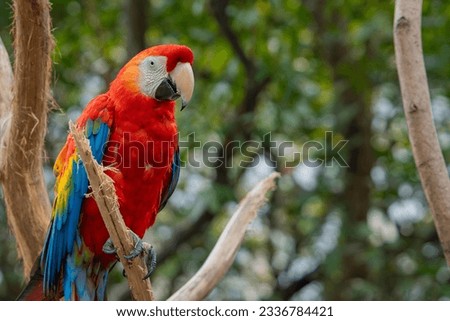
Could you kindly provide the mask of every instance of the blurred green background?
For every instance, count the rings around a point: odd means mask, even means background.
[[[178,189],[147,235],[159,254],[158,268],[151,279],[157,299],[165,299],[197,271],[209,253],[236,204],[257,181],[276,169],[283,173],[279,186],[250,228],[231,270],[207,299],[214,300],[450,300],[450,277],[416,171],[407,135],[395,65],[392,33],[394,2],[390,1],[322,0],[219,1],[128,0],[70,1],[54,0],[52,4],[53,31],[56,43],[53,55],[52,93],[60,109],[51,111],[46,142],[46,177],[50,194],[54,180],[51,167],[65,139],[68,119],[74,120],[89,100],[104,91],[122,65],[139,50],[158,43],[179,43],[188,45],[195,53],[196,88],[190,107],[177,115],[181,141],[187,141],[191,132],[199,142],[217,141],[226,146],[229,142],[262,141],[268,132],[276,143],[293,142],[293,146],[282,153],[275,151],[266,140],[255,162],[244,167],[239,162],[242,158],[237,150],[218,149],[217,156],[234,157],[231,166],[193,166],[188,164],[182,170]],[[424,1],[423,22],[423,41],[434,115],[439,137],[446,159],[450,159],[450,111],[449,107],[450,43],[450,4],[443,0]],[[13,300],[20,291],[23,281],[14,241],[6,222],[3,202],[0,202],[0,300]],[[333,132],[333,144],[348,140],[341,153],[348,166],[339,166],[325,149],[316,151],[313,158],[324,161],[321,166],[312,167],[301,163],[291,168],[285,166],[308,140],[326,144],[326,132]],[[0,0],[0,34],[12,58],[10,1]],[[129,299],[127,283],[117,266],[109,279],[109,299]],[[202,150],[188,143],[182,154],[183,160],[203,160]]]

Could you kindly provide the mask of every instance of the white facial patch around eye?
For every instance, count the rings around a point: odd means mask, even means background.
[[[162,80],[168,76],[166,69],[167,57],[163,56],[149,56],[142,61],[139,66],[140,72],[140,77],[139,81],[141,92],[146,95],[154,98],[157,89]]]

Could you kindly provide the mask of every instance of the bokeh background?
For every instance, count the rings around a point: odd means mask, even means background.
[[[182,158],[199,160],[203,165],[193,167],[190,161],[182,171],[178,189],[146,236],[159,252],[158,267],[152,279],[157,299],[165,299],[200,268],[238,202],[257,181],[276,169],[283,174],[279,186],[250,228],[233,266],[208,299],[215,300],[450,300],[450,276],[417,175],[407,135],[395,65],[392,33],[394,1],[319,0],[193,1],[156,0],[53,0],[52,15],[56,45],[53,56],[52,93],[59,108],[51,111],[46,141],[45,172],[50,195],[54,180],[51,167],[65,139],[69,119],[75,120],[90,99],[104,91],[122,65],[140,49],[159,43],[181,43],[190,46],[195,54],[196,89],[191,105],[177,116],[181,140],[186,141],[192,132],[199,142],[218,141],[224,146],[233,141],[263,142],[254,163],[242,166],[239,150],[217,149],[217,155],[234,161],[228,167],[218,161],[212,166],[204,165],[202,149],[184,148]],[[423,42],[433,109],[439,137],[446,159],[450,160],[450,85],[450,4],[444,0],[424,0],[423,23]],[[5,218],[4,205],[0,200],[0,300],[14,300],[23,285],[20,262]],[[300,163],[290,168],[285,166],[308,140],[326,144],[326,132],[333,132],[333,142],[327,141],[328,149],[342,140],[348,140],[341,153],[348,166],[339,166],[323,148],[312,155],[323,164],[315,167]],[[0,34],[12,58],[11,34],[12,12],[9,1],[0,0]],[[110,277],[109,298],[115,300],[129,299],[127,283],[117,266]],[[291,141],[294,145],[281,154],[262,139],[268,132],[277,144]]]

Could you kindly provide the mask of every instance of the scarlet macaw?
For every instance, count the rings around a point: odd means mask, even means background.
[[[159,45],[144,50],[131,59],[120,71],[107,92],[96,97],[88,104],[75,124],[84,130],[91,146],[94,158],[105,166],[115,168],[105,172],[113,179],[122,215],[128,228],[141,239],[147,229],[154,224],[157,213],[163,208],[176,187],[179,175],[179,156],[177,130],[174,114],[175,100],[181,96],[183,110],[191,98],[194,85],[194,78],[192,69],[193,53],[188,47],[179,45]],[[70,134],[54,165],[54,171],[56,176],[55,193],[51,222],[40,258],[40,267],[20,297],[24,300],[59,299],[63,294],[65,300],[104,300],[108,273],[116,260],[112,252],[108,234],[94,199],[85,195],[89,192],[89,184],[83,164],[77,154],[73,139]]]

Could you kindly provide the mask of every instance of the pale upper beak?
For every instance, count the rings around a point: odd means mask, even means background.
[[[182,104],[181,111],[185,108],[189,102],[191,100],[194,88],[194,76],[192,67],[190,63],[180,63],[168,74],[173,81],[182,100]]]

